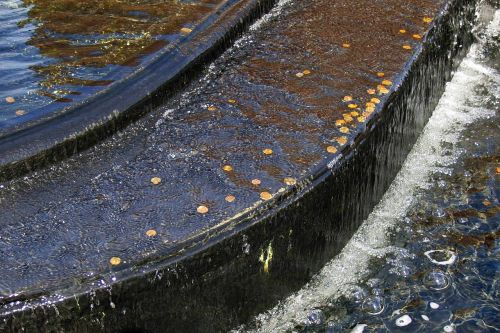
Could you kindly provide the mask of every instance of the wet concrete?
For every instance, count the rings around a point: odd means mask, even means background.
[[[453,70],[471,41],[470,29],[474,16],[474,1],[359,1],[354,11],[351,1],[316,0],[306,4],[293,2],[281,8],[282,12],[248,33],[223,55],[198,80],[128,128],[99,145],[50,168],[2,183],[0,195],[2,294],[4,329],[38,329],[48,320],[52,326],[81,331],[100,329],[111,331],[134,328],[155,331],[168,329],[206,331],[222,330],[248,319],[251,314],[261,311],[301,285],[345,244],[356,228],[385,191],[428,118]]]

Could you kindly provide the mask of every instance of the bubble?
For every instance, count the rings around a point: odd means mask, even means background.
[[[451,265],[456,261],[457,257],[457,256],[453,251],[449,250],[429,250],[424,253],[427,258],[433,263],[437,265]]]
[[[308,314],[307,319],[307,324],[310,325],[316,325],[318,326],[324,324],[325,318],[324,314],[323,313],[320,309],[314,309]]]
[[[434,302],[430,302],[429,305],[432,309],[438,309],[440,307],[439,304],[438,304]]]
[[[353,297],[355,302],[357,303],[361,303],[364,299],[368,297],[368,293],[365,289],[360,287],[356,287],[353,291],[352,293],[352,297]]]
[[[404,315],[397,319],[396,318],[396,322],[395,322],[398,327],[404,327],[410,325],[412,321],[411,317],[407,315]]]
[[[378,296],[374,296],[368,298],[363,302],[362,309],[369,314],[374,315],[381,314],[384,310],[384,300],[382,297]]]
[[[450,333],[455,331],[454,330],[453,326],[449,325],[447,325],[443,327],[444,332]]]
[[[435,290],[441,290],[445,289],[449,286],[450,282],[450,280],[448,276],[444,273],[443,272],[438,270],[434,270],[425,276],[423,281],[425,286],[430,289]]]
[[[446,216],[446,213],[443,208],[440,207],[438,208],[433,212],[433,216],[438,217],[436,218],[441,218]]]
[[[428,316],[426,315],[421,315],[422,319],[426,321],[429,321],[430,320]]]

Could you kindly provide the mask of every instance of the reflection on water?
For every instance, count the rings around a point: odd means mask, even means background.
[[[500,168],[499,123],[500,90],[499,34],[500,10],[497,10],[493,21],[485,31],[479,32],[480,42],[475,45],[455,75],[418,142],[409,156],[402,170],[383,199],[340,255],[331,262],[302,290],[268,312],[262,314],[240,331],[256,330],[266,332],[491,332],[500,330],[498,277],[500,272],[499,260],[500,210]]]
[[[133,71],[142,61],[180,35],[181,28],[186,27],[191,28],[213,9],[221,0],[184,1],[176,0],[84,0],[10,0],[0,2],[0,75],[2,79],[0,86],[0,121],[16,117],[16,110],[23,110],[25,114],[30,112],[53,101],[66,103],[81,99]],[[15,102],[8,103],[6,97],[13,97]],[[59,108],[67,104],[60,105],[53,108]]]

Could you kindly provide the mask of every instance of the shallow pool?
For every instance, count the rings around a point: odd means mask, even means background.
[[[224,1],[220,0],[167,1],[137,0],[2,0],[0,4],[0,95],[0,128],[48,115],[84,99],[137,70],[158,51],[187,33]]]

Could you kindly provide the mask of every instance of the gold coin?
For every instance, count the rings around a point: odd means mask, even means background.
[[[115,266],[120,264],[121,263],[121,259],[118,257],[111,257],[109,261],[112,264],[110,265],[114,265]]]
[[[261,192],[260,195],[261,199],[264,200],[269,200],[273,197],[272,196],[269,192]]]
[[[264,149],[263,152],[265,155],[271,155],[273,152],[273,150],[268,148],[266,149]]]
[[[328,146],[326,149],[328,153],[332,153],[333,154],[337,152],[337,149],[333,146]]]
[[[198,205],[197,212],[201,214],[206,214],[208,211],[208,207],[204,206],[205,205],[200,205],[199,207]]]
[[[157,235],[157,232],[155,230],[151,229],[146,231],[146,235],[149,237],[153,237]]]
[[[258,179],[252,179],[251,183],[256,186],[257,186],[261,184],[261,181]]]
[[[153,177],[152,179],[151,177],[151,183],[155,185],[157,185],[161,183],[161,178],[157,177]]]

